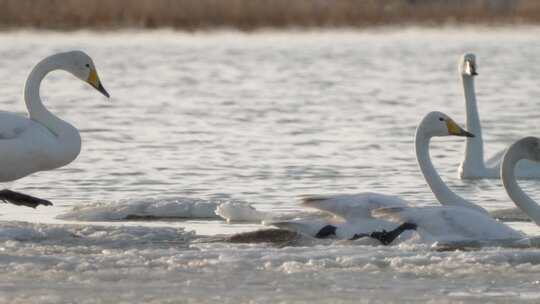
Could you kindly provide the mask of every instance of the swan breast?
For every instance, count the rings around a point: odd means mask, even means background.
[[[23,177],[38,171],[48,170],[60,167],[74,160],[80,152],[81,141],[77,130],[69,124],[63,129],[63,134],[57,136],[49,131],[46,127],[32,120],[3,111],[0,115],[0,122],[4,118],[8,119],[0,124],[0,182],[12,181]]]

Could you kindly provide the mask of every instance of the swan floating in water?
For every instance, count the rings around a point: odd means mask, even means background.
[[[538,238],[531,238],[511,228],[488,217],[471,214],[472,210],[464,208],[460,212],[468,210],[468,213],[457,214],[456,210],[452,210],[452,214],[443,214],[448,207],[433,207],[427,212],[435,212],[439,214],[439,218],[449,222],[448,227],[452,227],[458,230],[460,236],[470,234],[470,240],[491,241],[502,241],[501,244],[513,246],[526,245],[538,245]],[[540,206],[523,191],[518,185],[515,172],[518,167],[518,162],[525,160],[536,163],[540,162],[540,139],[536,137],[525,137],[511,145],[503,156],[500,174],[505,189],[508,195],[517,206],[540,227]],[[379,215],[385,218],[392,217],[399,221],[410,221],[419,225],[417,231],[421,234],[426,225],[435,224],[440,227],[440,223],[435,223],[431,220],[436,217],[429,214],[424,218],[419,218],[418,210],[395,207],[396,208],[379,209],[374,211],[374,215]],[[441,241],[441,236],[447,240],[449,231],[445,230],[435,236],[436,241]],[[429,237],[433,237],[433,233],[438,231],[432,227],[428,231]],[[459,222],[454,220],[459,218]]]
[[[520,209],[526,214],[540,227],[540,206],[520,188],[516,180],[516,167],[524,160],[535,162],[540,162],[540,139],[536,137],[526,137],[517,141],[509,147],[503,157],[501,171],[501,177],[505,189],[508,195],[516,205]]]
[[[467,53],[462,56],[459,66],[459,70],[463,85],[466,108],[466,129],[476,135],[474,138],[468,138],[466,142],[465,156],[458,169],[460,178],[465,179],[492,178],[495,179],[500,177],[500,166],[504,150],[499,152],[484,162],[482,133],[474,85],[474,77],[478,75],[477,70],[476,58],[474,54]],[[519,178],[540,178],[540,165],[524,160],[517,166],[516,175]]]
[[[36,65],[31,72],[25,84],[24,97],[29,114],[29,118],[18,115],[10,112],[0,111],[0,182],[7,182],[16,180],[38,171],[51,170],[69,164],[78,156],[81,148],[81,139],[78,131],[75,127],[51,113],[43,104],[40,97],[40,85],[43,78],[50,72],[56,70],[64,70],[92,86],[108,98],[109,95],[101,83],[92,59],[82,51],[70,51],[72,52],[59,53],[45,58]],[[0,200],[6,202],[35,208],[39,205],[53,205],[49,201],[13,191],[6,189],[0,191]]]
[[[476,204],[464,198],[452,191],[442,179],[436,170],[430,158],[429,149],[429,145],[432,137],[437,136],[457,135],[451,133],[443,133],[448,132],[437,125],[437,121],[433,117],[439,116],[439,122],[441,118],[453,122],[453,120],[444,114],[439,112],[430,112],[421,122],[417,129],[415,137],[415,151],[418,164],[426,182],[440,204],[444,206],[457,207],[463,207],[478,211],[488,215],[488,211]],[[454,131],[458,135],[464,136],[468,139],[476,137],[476,134],[463,131],[467,134],[459,134],[458,131]],[[512,211],[512,215],[522,218],[525,216]],[[498,216],[501,220],[505,220],[506,213]],[[459,128],[454,122],[454,128]]]
[[[268,224],[282,228],[289,229],[317,237],[323,237],[333,234],[340,238],[354,239],[358,237],[367,236],[373,237],[373,232],[378,236],[384,236],[385,240],[378,239],[384,244],[406,230],[416,230],[424,242],[453,242],[471,240],[495,240],[522,239],[524,235],[490,217],[484,209],[461,198],[449,190],[435,170],[429,156],[429,142],[432,137],[453,135],[470,137],[474,135],[459,127],[451,118],[440,112],[431,112],[425,116],[417,129],[415,138],[417,159],[422,172],[431,189],[444,206],[434,207],[409,207],[408,202],[396,197],[372,193],[364,193],[353,195],[343,195],[307,198],[303,201],[305,205],[329,212],[336,217],[330,221],[302,219],[290,221],[269,222]]]

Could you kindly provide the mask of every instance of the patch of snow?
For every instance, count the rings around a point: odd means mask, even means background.
[[[76,206],[72,210],[57,217],[57,218],[66,220],[89,221],[114,221],[130,219],[172,218],[219,218],[215,212],[216,208],[220,202],[209,201],[208,200],[179,197],[175,198],[160,199],[152,198],[129,200],[122,200],[112,203],[95,203],[82,206]]]

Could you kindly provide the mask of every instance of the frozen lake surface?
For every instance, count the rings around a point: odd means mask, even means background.
[[[32,209],[0,205],[0,303],[198,302],[238,303],[315,302],[347,303],[408,301],[457,302],[540,302],[540,249],[515,249],[491,247],[470,251],[442,251],[412,243],[390,247],[357,245],[353,242],[324,242],[308,246],[278,247],[261,244],[202,243],[200,238],[262,228],[255,224],[228,224],[212,216],[214,205],[224,201],[245,201],[262,211],[292,214],[302,210],[298,205],[299,195],[373,191],[396,195],[421,205],[436,204],[416,165],[413,146],[414,129],[423,115],[432,110],[444,111],[461,124],[465,122],[463,93],[456,66],[462,52],[476,52],[478,64],[477,90],[487,156],[525,135],[539,135],[540,28],[526,27],[486,29],[477,27],[454,29],[387,29],[356,31],[291,32],[246,34],[227,32],[186,34],[166,31],[147,32],[89,33],[9,32],[0,34],[0,109],[26,113],[21,91],[28,73],[40,59],[55,52],[81,48],[93,57],[102,81],[112,97],[109,101],[86,85],[59,71],[47,77],[42,87],[42,96],[50,110],[80,128],[84,145],[78,160],[61,169],[32,175],[6,186],[54,201],[55,207]],[[448,138],[432,142],[432,160],[453,190],[491,210],[513,207],[499,180],[460,181],[456,171],[463,152],[464,138]],[[532,196],[540,200],[540,181],[523,181],[519,184]],[[168,217],[164,220],[123,220],[131,212]],[[512,227],[540,236],[540,229],[531,223],[511,223]]]

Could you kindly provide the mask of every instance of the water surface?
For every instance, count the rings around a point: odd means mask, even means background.
[[[457,70],[458,56],[467,51],[475,52],[478,62],[477,90],[487,155],[491,155],[522,136],[537,135],[539,117],[540,29],[525,27],[486,29],[477,27],[454,29],[389,29],[353,31],[235,33],[223,32],[189,34],[165,31],[88,33],[10,32],[0,34],[0,104],[3,110],[26,113],[21,91],[29,71],[41,58],[59,51],[82,49],[92,56],[104,85],[113,97],[109,100],[66,73],[54,72],[45,79],[41,94],[48,109],[80,128],[84,146],[76,161],[61,169],[37,173],[7,186],[52,200],[56,206],[34,210],[2,206],[0,220],[45,223],[41,226],[15,224],[18,229],[30,229],[30,238],[8,233],[0,252],[2,290],[4,301],[62,302],[74,298],[87,303],[111,298],[120,301],[148,301],[181,300],[233,302],[254,300],[258,302],[295,301],[422,300],[453,301],[539,301],[540,250],[486,248],[477,252],[434,252],[428,248],[385,248],[345,245],[277,249],[266,246],[190,245],[190,230],[206,235],[256,229],[257,225],[228,225],[219,221],[193,220],[101,222],[104,241],[72,240],[70,233],[85,235],[79,227],[97,224],[56,219],[75,206],[156,197],[247,201],[259,209],[276,212],[297,212],[299,195],[372,191],[398,195],[419,205],[436,204],[416,165],[413,144],[414,131],[422,116],[432,110],[442,111],[464,124],[464,100]],[[434,139],[431,152],[436,167],[451,188],[488,209],[513,207],[498,180],[460,181],[456,171],[463,152],[464,138]],[[124,225],[166,234],[166,243],[130,243],[140,232],[120,231]],[[520,184],[534,197],[540,197],[539,181],[524,181]],[[540,229],[531,224],[512,224],[517,228],[532,234],[540,234]],[[168,229],[189,236],[171,245]],[[59,226],[60,237],[47,230]],[[129,235],[128,241],[116,236]]]

